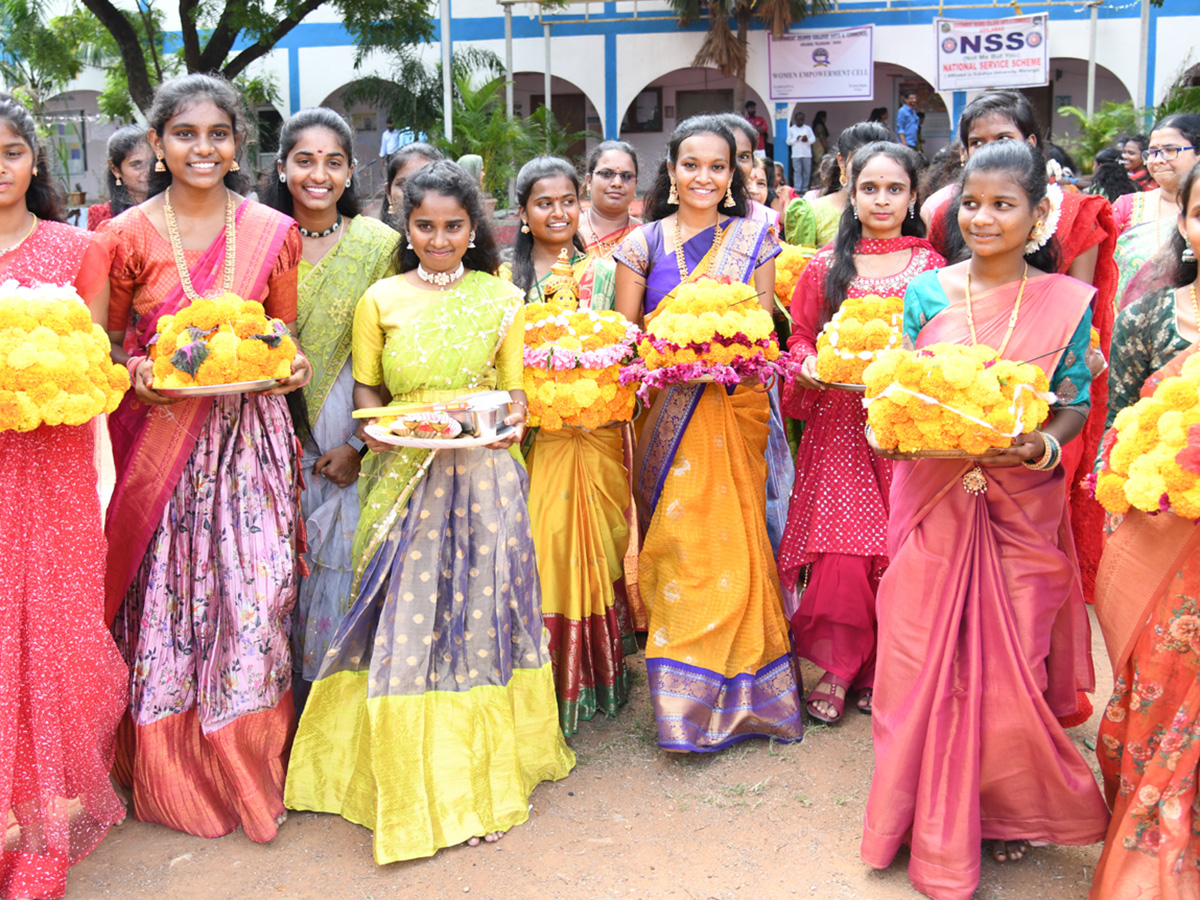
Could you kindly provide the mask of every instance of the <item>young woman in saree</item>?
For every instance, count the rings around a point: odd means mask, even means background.
[[[717,751],[754,735],[794,742],[802,737],[802,710],[767,520],[769,467],[791,468],[781,421],[775,447],[768,394],[757,385],[680,385],[659,393],[642,429],[633,471],[644,544],[640,555],[639,586],[649,611],[647,667],[660,747],[674,751]],[[779,245],[765,225],[744,218],[745,201],[734,136],[717,117],[699,116],[684,121],[676,128],[647,203],[647,223],[629,236],[617,251],[617,310],[633,321],[652,318],[661,301],[683,282],[706,276],[732,278],[755,286],[765,310],[773,308],[774,261]]]
[[[759,137],[758,131],[746,118],[732,113],[726,113],[716,116],[734,136],[737,145],[736,164],[741,173],[743,182],[748,189],[755,163],[755,150]],[[765,203],[753,198],[747,193],[745,217],[771,228],[773,235],[778,236],[780,232],[779,214]]]
[[[94,231],[105,221],[146,200],[154,156],[147,142],[145,129],[137,125],[129,125],[116,130],[109,139],[107,145],[108,168],[107,179],[109,201],[89,207],[87,215],[87,230]]]
[[[104,549],[94,456],[97,424],[40,426],[31,431],[0,430],[0,595],[0,806],[7,830],[0,854],[0,898],[59,898],[65,895],[69,868],[88,854],[126,814],[109,778],[116,731],[126,703],[128,672],[103,622]],[[91,306],[93,318],[103,319],[108,296],[106,255],[82,232],[65,224],[46,152],[39,142],[35,119],[11,97],[0,93],[0,247],[0,284],[14,280],[19,286],[72,285]]]
[[[798,655],[822,667],[824,675],[808,696],[807,709],[814,718],[831,723],[840,720],[848,691],[855,691],[857,708],[869,714],[874,675],[876,632],[876,589],[887,562],[886,539],[892,463],[872,453],[865,439],[866,414],[860,394],[829,389],[816,375],[816,340],[822,328],[847,297],[902,296],[909,282],[921,273],[946,264],[923,238],[924,225],[916,214],[918,162],[915,152],[896,143],[868,143],[854,155],[850,169],[850,198],[836,242],[819,251],[803,272],[792,302],[795,330],[788,345],[798,365],[784,396],[784,413],[807,422],[796,459],[797,477],[789,508],[787,527],[779,553],[779,574],[784,587],[795,587],[804,567],[810,566],[798,608],[790,618]]]
[[[1056,272],[1072,276],[1097,288],[1092,305],[1092,323],[1098,334],[1100,353],[1107,357],[1110,346],[1118,273],[1113,257],[1117,232],[1113,223],[1111,206],[1103,197],[1063,191],[1056,186],[1047,189],[1053,205],[1042,226],[1051,233],[1041,235],[1054,247]],[[1090,415],[1079,437],[1063,447],[1063,464],[1066,473],[1065,486],[1071,501],[1071,522],[1086,599],[1092,598],[1103,538],[1103,511],[1084,484],[1099,446],[1107,403],[1107,381],[1101,377],[1092,386]],[[968,159],[981,148],[993,142],[1011,140],[1040,146],[1040,130],[1028,99],[1019,91],[986,91],[968,105],[960,118],[959,131]],[[952,192],[933,213],[929,235],[932,245],[949,260],[962,259],[968,251],[958,224],[956,198]],[[1085,698],[1079,716],[1068,721],[1074,724],[1085,722],[1092,709]]]
[[[585,182],[585,196],[591,201],[587,211],[582,214],[579,229],[587,253],[605,259],[610,258],[626,235],[641,224],[641,220],[631,216],[630,211],[637,190],[638,163],[634,147],[623,141],[610,140],[599,143],[588,159]]]
[[[980,878],[981,841],[992,841],[997,861],[1021,858],[1030,841],[1075,845],[1100,841],[1109,818],[1090,768],[1056,719],[1077,710],[1077,685],[1092,686],[1088,622],[1073,551],[1059,449],[1078,433],[1085,422],[1091,377],[1086,362],[1094,288],[1053,271],[1052,250],[1040,245],[1038,224],[1049,214],[1043,157],[1035,147],[1010,140],[980,149],[966,164],[958,222],[972,252],[969,260],[916,277],[905,294],[905,332],[918,348],[942,342],[993,347],[1005,359],[1036,361],[1047,373],[1056,398],[1053,418],[1038,431],[1018,435],[1010,448],[982,463],[952,459],[919,459],[894,465],[888,540],[890,563],[878,591],[879,638],[873,713],[875,766],[860,853],[873,868],[889,867],[902,842],[911,845],[909,874],[915,888],[938,900],[969,900]]]
[[[1153,181],[1151,189],[1122,197],[1113,204],[1114,219],[1120,233],[1114,253],[1119,273],[1116,297],[1119,310],[1152,292],[1168,286],[1177,261],[1168,254],[1161,261],[1157,258],[1161,249],[1166,250],[1176,232],[1179,210],[1179,190],[1184,179],[1200,157],[1200,114],[1182,113],[1168,116],[1154,125],[1142,156]]]
[[[133,791],[134,817],[205,837],[222,836],[240,825],[255,842],[272,840],[283,817],[283,765],[296,718],[291,694],[290,622],[297,589],[297,447],[284,394],[304,385],[311,373],[306,358],[298,354],[291,376],[266,392],[173,400],[155,391],[149,351],[160,317],[174,314],[202,295],[229,292],[264,303],[267,313],[294,327],[300,236],[292,219],[238,195],[246,186],[237,162],[244,120],[236,91],[220,78],[192,74],[162,84],[151,109],[149,138],[157,158],[148,200],[101,226],[112,250],[109,331],[116,359],[127,361],[135,386],[109,420],[117,479],[108,514],[107,613],[131,671],[130,713],[119,744],[116,774]]]
[[[629,696],[622,632],[632,641],[631,652],[636,651],[623,578],[623,565],[630,540],[630,491],[622,427],[612,425],[591,430],[574,427],[538,431],[528,452],[529,505],[562,730],[569,737],[577,732],[579,720],[591,720],[598,711],[614,717]],[[513,248],[513,281],[530,302],[539,302],[561,250],[569,248],[580,309],[613,310],[615,264],[609,259],[580,253],[578,181],[574,167],[564,159],[540,156],[526,163],[517,175],[516,190],[522,224]]]
[[[298,111],[282,127],[275,171],[263,178],[258,194],[265,204],[297,220],[304,245],[299,267],[297,322],[299,337],[313,371],[312,380],[290,399],[294,410],[302,397],[304,412],[294,417],[304,450],[301,465],[304,485],[300,505],[306,533],[308,570],[300,584],[292,639],[295,700],[300,710],[338,624],[348,609],[352,568],[351,547],[359,516],[358,477],[366,448],[360,422],[353,420],[353,381],[350,358],[353,316],[358,300],[372,284],[393,274],[399,234],[376,219],[360,214],[354,179],[354,134],[341,116],[325,107]]]
[[[403,209],[406,236],[397,267],[404,274],[378,282],[360,301],[355,315],[353,359],[356,407],[434,401],[488,389],[509,390],[515,404],[505,423],[516,426],[509,436],[484,448],[433,450],[395,447],[367,438],[380,457],[365,480],[359,525],[355,538],[351,608],[334,635],[300,722],[289,768],[287,798],[291,808],[335,813],[373,830],[374,859],[380,864],[427,856],[452,843],[491,841],[529,817],[529,796],[538,782],[565,778],[575,761],[559,729],[550,659],[543,633],[540,591],[528,512],[524,470],[507,449],[520,440],[525,413],[522,358],[524,323],[522,298],[512,286],[493,275],[498,257],[477,185],[458,165],[444,160],[424,166],[406,182]]]
[[[1106,793],[1113,815],[1090,895],[1095,900],[1195,900],[1200,894],[1196,861],[1200,851],[1200,816],[1196,804],[1200,765],[1200,575],[1200,531],[1195,522],[1166,512],[1153,515],[1130,509],[1107,542],[1097,582],[1096,610],[1113,667],[1115,687],[1099,729],[1098,756]],[[1179,228],[1168,246],[1176,261],[1170,286],[1134,301],[1119,314],[1114,332],[1109,425],[1119,411],[1152,394],[1162,380],[1177,374],[1186,360],[1200,349],[1200,320],[1195,253],[1200,247],[1200,166],[1194,166],[1181,186]]]
[[[785,209],[782,217],[785,239],[789,243],[799,246],[822,248],[835,240],[850,194],[848,190],[850,160],[861,147],[874,142],[896,142],[891,132],[884,126],[874,122],[860,122],[845,129],[839,137],[836,146],[836,159],[838,171],[834,176],[838,185],[836,189],[814,200],[800,199],[792,201]]]

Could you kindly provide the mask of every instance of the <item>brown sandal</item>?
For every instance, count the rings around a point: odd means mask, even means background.
[[[811,717],[826,724],[834,724],[840,720],[844,711],[846,694],[850,687],[848,683],[838,677],[827,672],[822,677],[817,684],[809,693],[806,702],[806,709]],[[823,714],[816,709],[814,702],[824,702],[833,708],[833,715]],[[841,689],[841,696],[836,693],[836,689]]]

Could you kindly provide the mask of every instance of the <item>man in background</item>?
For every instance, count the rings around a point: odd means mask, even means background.
[[[379,155],[383,161],[386,168],[386,160],[394,153],[398,150],[402,143],[401,133],[395,130],[393,125],[393,121],[390,118],[386,120],[386,127],[381,136],[380,152]]]
[[[756,149],[759,153],[766,151],[766,156],[771,157],[771,148],[766,139],[769,134],[769,124],[766,119],[758,115],[755,101],[746,101],[744,118],[757,130],[759,135]]]
[[[896,120],[896,128],[900,143],[914,150],[918,150],[918,134],[920,123],[919,115],[916,110],[917,96],[916,91],[910,91],[902,97],[903,103],[898,112]]]

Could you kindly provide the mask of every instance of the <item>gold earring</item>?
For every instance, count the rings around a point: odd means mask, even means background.
[[[116,186],[122,186],[123,184],[122,180],[119,174],[118,176],[115,176],[115,182]]]
[[[156,162],[154,166],[154,172],[158,173],[162,173],[166,172],[166,168],[164,164],[164,157],[161,155],[159,155]]]
[[[723,203],[724,207],[729,208],[736,206],[736,202],[732,193],[732,183],[727,188],[727,192]]]
[[[231,172],[240,172],[240,166],[236,159],[232,162],[230,169]]]
[[[38,174],[38,169],[36,165],[32,168],[32,174],[35,178]]]
[[[667,202],[671,205],[679,205],[679,199],[677,189],[677,185],[674,177],[670,177],[670,187]]]
[[[389,197],[388,201],[387,210],[389,214],[394,214],[395,212],[393,201]]]
[[[523,223],[520,230],[522,234],[530,234],[531,232],[529,227],[527,224]]]

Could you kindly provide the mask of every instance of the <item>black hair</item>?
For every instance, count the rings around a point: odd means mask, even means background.
[[[758,130],[742,116],[732,113],[725,113],[715,115],[733,133],[740,131],[748,138],[752,151],[756,148],[759,136]],[[732,162],[736,163],[736,151]]]
[[[827,152],[822,157],[816,168],[814,183],[810,183],[810,188],[818,188],[818,196],[826,196],[835,192],[841,187],[838,178],[838,169],[836,152]]]
[[[590,175],[594,174],[600,158],[605,152],[615,151],[627,154],[632,159],[634,172],[638,174],[638,159],[635,148],[627,142],[618,140],[605,140],[597,145],[587,160],[585,174]]]
[[[680,146],[686,139],[703,134],[713,135],[725,141],[729,151],[729,163],[732,177],[730,188],[734,202],[733,207],[726,207],[723,199],[719,208],[721,212],[731,216],[745,217],[747,209],[747,201],[744,178],[736,163],[736,143],[733,133],[724,121],[725,116],[709,115],[697,115],[680,122],[672,133],[667,145],[667,155],[660,165],[651,188],[644,197],[644,218],[648,223],[665,218],[678,209],[678,204],[668,202],[671,185],[671,179],[668,164],[674,165],[678,158]]]
[[[843,130],[838,138],[836,146],[837,153],[841,155],[844,162],[848,165],[854,154],[861,148],[871,143],[882,142],[898,143],[886,127],[875,121],[866,121],[857,123]]]
[[[982,93],[966,106],[960,117],[958,131],[958,140],[966,148],[971,126],[978,120],[993,116],[1001,116],[1012,121],[1024,138],[1033,137],[1040,147],[1042,140],[1042,132],[1031,104],[1023,93],[1013,90],[990,90]]]
[[[1010,173],[1026,195],[1032,210],[1047,194],[1045,159],[1040,149],[1022,141],[996,141],[980,147],[966,163],[961,180],[946,214],[946,258],[953,263],[970,257],[970,253],[958,223],[958,216],[965,182],[973,172],[1003,171]],[[1060,238],[1056,234],[1040,248],[1024,257],[1029,265],[1043,271],[1052,273],[1057,271],[1060,257],[1059,248]]]
[[[570,180],[578,198],[581,188],[579,175],[574,166],[565,159],[548,156],[538,156],[525,163],[518,173],[515,188],[518,208],[525,209],[536,183],[548,177],[563,176]],[[526,233],[519,229],[513,244],[512,277],[513,283],[524,295],[533,287],[536,277],[532,256],[535,241],[532,232]],[[585,247],[577,229],[572,238],[572,244],[580,252],[585,252]]]
[[[1151,136],[1154,132],[1169,128],[1179,131],[1189,143],[1195,146],[1200,146],[1200,114],[1194,113],[1176,113],[1167,116],[1155,123],[1151,130]],[[1142,149],[1147,149],[1145,144]]]
[[[1128,171],[1123,164],[1122,152],[1115,148],[1106,148],[1097,153],[1094,162],[1093,176],[1090,189],[1092,193],[1099,193],[1111,202],[1115,202],[1122,195],[1139,191],[1139,186],[1129,176]]]
[[[1123,134],[1116,139],[1115,146],[1121,150],[1124,150],[1125,146],[1128,142],[1136,142],[1143,151],[1147,148],[1149,141],[1148,135],[1139,133]]]
[[[881,123],[888,113],[887,107],[877,107],[872,109],[868,121],[875,123]]]
[[[322,128],[335,134],[349,164],[354,163],[354,133],[350,126],[339,114],[328,108],[317,107],[302,109],[285,121],[280,132],[277,160],[284,164],[305,131],[315,128]],[[287,185],[281,182],[277,169],[273,168],[262,175],[258,189],[260,202],[290,216],[294,214],[294,199]],[[361,209],[356,190],[356,185],[351,177],[351,183],[347,186],[336,204],[337,212],[348,220],[360,215]]]
[[[1183,259],[1183,253],[1190,245],[1176,227],[1166,250],[1162,251],[1163,259],[1171,262],[1173,270],[1167,273],[1171,284],[1177,288],[1196,282],[1198,275],[1198,267],[1195,255],[1187,260]],[[1200,163],[1196,163],[1184,179],[1178,197],[1181,214],[1186,220],[1188,207],[1200,181]]]
[[[381,220],[395,230],[404,233],[402,210],[389,208],[391,189],[399,171],[411,158],[416,157],[423,159],[428,163],[446,160],[442,152],[430,144],[423,142],[412,142],[403,146],[388,158],[385,176],[384,196],[381,211]]]
[[[174,78],[161,84],[155,93],[152,106],[147,117],[150,130],[155,131],[161,142],[166,123],[199,100],[207,99],[229,116],[237,141],[234,161],[238,158],[247,134],[247,118],[238,92],[226,79],[218,75],[194,73]],[[224,185],[233,192],[243,194],[250,189],[251,179],[242,171],[228,171],[224,178]],[[172,182],[172,173],[164,166],[164,172],[151,171],[148,195],[153,196],[164,191]]]
[[[38,218],[60,222],[64,221],[64,210],[61,198],[52,178],[46,149],[38,139],[36,123],[29,111],[10,95],[0,92],[0,121],[7,122],[30,148],[33,154],[36,173],[32,175],[25,199],[26,208]]]
[[[814,117],[812,124],[814,128],[819,124],[826,124],[827,112],[826,110],[818,110]]]
[[[788,124],[795,125],[798,116],[805,116],[804,110],[798,102],[793,108],[791,116]]]
[[[406,226],[410,216],[422,203],[427,193],[433,193],[456,200],[467,213],[473,230],[475,247],[467,249],[461,263],[468,269],[495,275],[500,263],[499,253],[489,219],[484,212],[482,193],[476,180],[455,162],[443,159],[422,166],[405,182],[403,196],[403,222]],[[402,239],[397,245],[397,267],[401,273],[417,268],[419,260],[414,250],[407,248],[407,241]]]
[[[913,203],[919,205],[918,190],[919,161],[915,151],[892,141],[880,141],[865,145],[854,154],[849,166],[850,176],[847,189],[850,196],[842,215],[837,235],[834,241],[833,258],[827,270],[825,285],[827,311],[830,316],[837,311],[846,297],[847,291],[857,274],[855,263],[855,247],[862,235],[861,221],[855,213],[853,198],[857,181],[862,171],[871,160],[879,156],[886,156],[902,166],[908,176]],[[920,216],[906,214],[901,225],[901,235],[921,237],[925,236],[925,225]]]
[[[1078,175],[1080,171],[1073,157],[1062,147],[1048,140],[1044,142],[1043,151],[1047,159],[1057,162],[1064,172],[1069,171],[1072,176]]]
[[[113,168],[119,169],[129,155],[140,145],[148,145],[145,129],[137,125],[129,125],[118,129],[110,137],[107,144],[107,157],[109,165],[106,175],[112,217],[115,217],[136,204],[123,183],[118,184]]]
[[[930,163],[922,173],[920,180],[920,194],[922,198],[927,198],[958,178],[963,166],[962,155],[958,147],[954,145],[949,145],[938,150]]]

